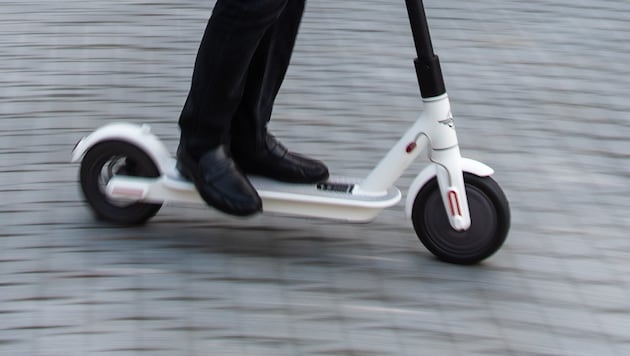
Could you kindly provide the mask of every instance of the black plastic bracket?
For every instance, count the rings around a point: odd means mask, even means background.
[[[414,62],[419,85],[422,98],[430,98],[439,96],[445,94],[446,90],[442,72],[438,56],[434,55],[429,59],[420,59],[416,58]]]

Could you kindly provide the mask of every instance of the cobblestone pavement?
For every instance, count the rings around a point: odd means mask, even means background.
[[[177,143],[176,119],[187,91],[193,60],[212,3],[188,0],[55,1],[25,0],[0,2],[0,323],[0,354],[5,355],[230,355],[630,355],[630,242],[628,238],[630,98],[630,2],[619,0],[536,1],[460,0],[426,1],[436,51],[441,57],[464,155],[491,164],[512,205],[513,224],[507,242],[499,252],[479,266],[461,267],[438,262],[419,243],[400,205],[387,210],[372,223],[358,225],[266,215],[244,220],[227,218],[201,206],[166,206],[146,227],[118,229],[95,221],[81,200],[77,182],[78,167],[68,161],[76,140],[102,124],[120,120],[149,123],[172,151]],[[422,110],[411,60],[414,56],[403,2],[364,0],[321,0],[309,2],[291,68],[276,107],[272,128],[290,148],[325,159],[335,175],[363,176]],[[403,191],[426,162],[420,162],[396,183]]]

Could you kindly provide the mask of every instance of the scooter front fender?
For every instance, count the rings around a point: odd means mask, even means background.
[[[126,123],[113,123],[101,127],[79,141],[73,150],[71,162],[77,162],[81,160],[90,148],[99,143],[112,140],[124,141],[135,145],[149,155],[157,166],[161,173],[167,172],[173,165],[173,160],[168,151],[161,141],[153,134],[152,134],[148,125],[138,125]]]
[[[435,164],[431,164],[421,171],[412,183],[407,193],[405,211],[407,218],[411,218],[412,210],[415,198],[424,185],[437,175],[438,166]],[[474,174],[483,177],[492,175],[495,171],[490,167],[481,162],[472,159],[462,158],[461,163],[462,171],[465,172]]]

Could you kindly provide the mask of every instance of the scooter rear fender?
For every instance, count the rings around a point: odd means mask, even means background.
[[[415,198],[424,185],[437,175],[437,164],[430,164],[421,171],[412,183],[407,193],[405,211],[407,218],[411,218],[412,211]],[[495,171],[490,167],[481,162],[472,159],[462,158],[461,163],[462,171],[474,174],[483,177],[492,175]]]
[[[158,167],[161,173],[168,172],[173,165],[173,159],[164,145],[154,134],[152,134],[148,125],[139,125],[124,123],[113,123],[101,127],[79,141],[73,150],[71,162],[77,162],[81,160],[90,148],[99,143],[112,140],[124,141],[132,144],[143,150],[153,161]]]

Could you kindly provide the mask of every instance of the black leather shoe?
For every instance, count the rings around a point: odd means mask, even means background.
[[[177,167],[181,174],[192,181],[201,196],[207,204],[219,210],[232,215],[247,216],[260,212],[262,208],[262,202],[257,192],[246,177],[238,170],[234,162],[226,153],[224,145],[203,154],[198,161],[180,145],[177,154]]]
[[[311,159],[299,154],[290,152],[279,142],[271,134],[267,134],[263,147],[256,149],[244,146],[232,145],[232,151],[234,160],[237,164],[245,173],[260,175],[277,180],[292,183],[314,183],[324,181],[329,177],[329,172],[325,164],[317,160]]]

